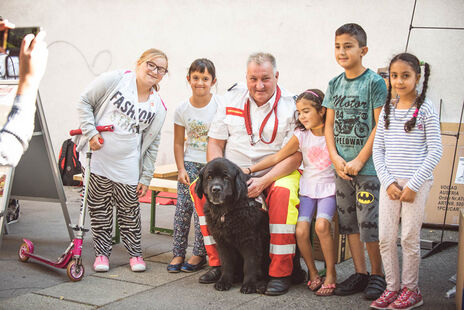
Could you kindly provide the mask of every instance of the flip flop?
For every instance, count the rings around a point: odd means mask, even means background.
[[[333,295],[333,293],[336,287],[336,284],[334,283],[330,284],[322,284],[322,286],[314,293],[318,296],[329,296]]]
[[[308,288],[312,291],[316,291],[323,285],[324,279],[322,278],[318,275],[313,281],[309,280],[307,284]]]

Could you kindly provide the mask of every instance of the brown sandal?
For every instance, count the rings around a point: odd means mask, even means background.
[[[330,284],[322,284],[322,286],[314,293],[318,296],[329,296],[333,295],[333,293],[336,287],[336,284],[334,283]]]
[[[324,279],[319,276],[317,276],[313,281],[309,280],[307,284],[308,288],[312,291],[317,291],[323,285]]]

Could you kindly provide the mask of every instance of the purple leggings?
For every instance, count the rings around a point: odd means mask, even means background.
[[[306,196],[299,196],[300,202],[298,220],[298,222],[311,222],[315,211],[317,206],[317,214],[316,218],[325,218],[330,222],[335,214],[336,208],[336,199],[334,195],[327,197],[314,199]]]

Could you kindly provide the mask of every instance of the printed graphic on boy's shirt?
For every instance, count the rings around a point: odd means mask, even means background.
[[[194,119],[189,118],[187,122],[190,129],[187,134],[188,138],[188,146],[191,148],[202,151],[207,151],[208,133],[208,124],[200,120]]]
[[[335,95],[333,98],[335,111],[334,134],[336,144],[345,145],[364,145],[365,141],[369,134],[368,116],[367,109],[368,111],[368,106],[366,102],[361,102],[358,96],[343,96]]]
[[[332,164],[331,163],[328,151],[326,147],[325,148],[318,146],[312,146],[314,147],[310,147],[307,151],[307,157],[312,164],[319,170],[323,170]]]

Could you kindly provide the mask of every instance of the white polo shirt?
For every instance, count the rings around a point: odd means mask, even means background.
[[[225,148],[225,157],[241,167],[249,167],[260,160],[267,155],[275,153],[283,147],[292,136],[295,125],[294,121],[295,105],[295,100],[292,94],[281,88],[281,97],[278,103],[277,108],[278,125],[275,140],[270,144],[266,144],[260,141],[254,145],[250,145],[250,139],[245,126],[245,116],[244,107],[247,100],[250,99],[250,117],[255,141],[259,140],[259,130],[264,119],[272,109],[275,101],[275,92],[268,102],[259,107],[249,95],[246,85],[241,83],[226,93],[220,102],[214,119],[209,130],[209,137],[221,140],[227,140]],[[275,117],[273,112],[269,118],[262,132],[262,136],[265,141],[270,141],[274,129]],[[265,174],[265,170],[258,175]]]

